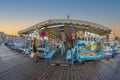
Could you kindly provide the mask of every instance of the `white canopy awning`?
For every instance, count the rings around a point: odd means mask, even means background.
[[[94,23],[86,21],[77,20],[67,19],[51,19],[53,20],[49,20],[41,22],[30,27],[25,29],[18,32],[18,34],[27,34],[34,31],[34,30],[43,28],[44,29],[48,28],[52,28],[52,30],[56,30],[54,31],[59,32],[57,31],[58,29],[54,26],[61,27],[59,26],[64,25],[66,27],[68,27],[64,30],[68,30],[70,29],[66,29],[69,28],[69,25],[73,25],[74,26],[76,31],[81,30],[83,30],[91,32],[102,35],[106,34],[110,34],[111,30],[111,29],[108,28],[99,24]]]

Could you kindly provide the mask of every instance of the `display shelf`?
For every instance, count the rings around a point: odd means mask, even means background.
[[[46,53],[48,54],[45,56],[46,61],[48,59],[52,60],[52,59],[55,54],[57,50],[58,49],[54,49],[52,50]]]
[[[45,54],[46,51],[44,50],[46,50],[45,47],[37,47],[37,56],[41,58],[44,58]]]
[[[36,49],[39,51],[45,51],[45,48],[40,47]]]
[[[84,53],[93,53],[99,51],[97,50],[79,50],[79,52]]]
[[[87,53],[90,55],[83,55],[85,56],[81,55],[83,56],[78,56],[77,60],[82,60],[80,61],[89,60],[98,60],[104,58],[103,52],[104,51],[100,50],[96,52],[95,53],[96,54],[97,52],[97,55],[93,55],[95,54],[93,53]],[[85,52],[84,54],[86,54]],[[92,54],[92,55],[91,56],[91,54]]]
[[[69,62],[67,61],[72,60],[72,50],[67,50],[66,61]]]
[[[72,65],[76,59],[76,54],[75,49],[70,49],[72,50],[67,50],[66,60],[67,64],[70,60]]]
[[[24,49],[23,53],[28,54],[30,54],[32,51],[32,40],[28,39],[25,41]]]
[[[45,48],[46,46],[45,51],[45,60],[52,60],[52,59],[55,54],[57,50],[57,48],[55,48],[55,46],[50,43],[46,41],[46,45]]]
[[[117,49],[115,45],[115,42],[104,42],[104,48],[105,56],[111,56],[113,59],[115,57],[116,51]]]
[[[55,54],[57,49],[56,48],[52,48],[46,47],[45,48],[41,47],[37,49],[39,53],[40,51],[40,54],[43,54],[42,57],[43,55],[46,60],[49,59],[51,60],[54,55]]]
[[[76,46],[77,50],[77,55],[76,53],[77,57],[78,62],[79,61],[92,60],[98,60],[104,58],[104,52],[102,50],[98,49],[98,46],[100,46],[97,41],[78,41]]]

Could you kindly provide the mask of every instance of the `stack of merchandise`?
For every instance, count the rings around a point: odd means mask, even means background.
[[[79,53],[79,57],[82,56],[96,56],[100,54],[96,53]]]
[[[42,52],[37,52],[37,56],[41,58],[44,58],[44,53]]]
[[[91,50],[91,45],[88,43],[86,43],[86,48],[87,50]]]
[[[94,42],[92,42],[91,45],[91,50],[96,50],[97,48],[97,44]]]

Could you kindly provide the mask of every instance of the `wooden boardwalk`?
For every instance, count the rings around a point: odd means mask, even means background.
[[[7,48],[3,45],[1,46],[0,47],[0,80],[120,80],[120,54],[117,55],[115,59],[111,59],[111,61],[108,61],[104,60],[97,62],[99,61],[82,64],[78,64],[71,66],[67,67],[51,66],[48,64],[44,62],[42,62],[34,63],[30,58],[26,56],[26,57],[19,53],[11,50]]]

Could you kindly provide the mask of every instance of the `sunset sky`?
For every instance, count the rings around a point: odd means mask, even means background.
[[[69,13],[71,19],[83,20],[97,23],[108,27],[114,30],[116,35],[120,36],[120,0],[0,0],[0,31],[4,32],[8,34],[17,35],[17,32],[21,30],[31,26],[42,21],[50,19],[65,19]]]

